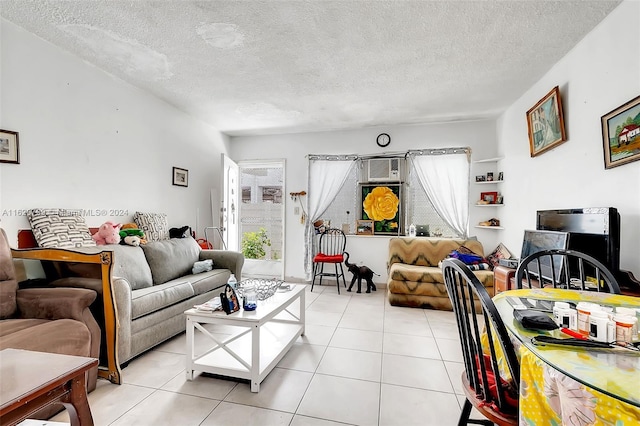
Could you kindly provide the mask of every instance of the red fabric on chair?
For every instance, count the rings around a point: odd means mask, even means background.
[[[519,397],[518,393],[507,381],[500,377],[501,386],[503,390],[503,394],[502,396],[504,400],[510,408],[507,412],[517,412],[519,403],[518,399]],[[483,354],[483,360],[486,372],[489,391],[494,399],[498,399],[498,388],[496,382],[496,375],[492,369],[491,358],[488,354]],[[476,367],[479,372],[480,368],[477,354],[476,356]],[[482,382],[482,374],[478,374],[481,384]]]
[[[344,259],[344,257],[342,254],[338,255],[328,255],[321,253],[319,253],[314,257],[313,262],[335,263],[342,263]]]

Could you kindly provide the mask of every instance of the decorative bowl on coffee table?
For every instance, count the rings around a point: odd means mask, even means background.
[[[246,286],[253,285],[256,291],[258,300],[265,300],[274,295],[278,289],[285,281],[274,279],[245,279],[240,282],[237,287],[236,292],[241,298],[243,294],[243,290]]]

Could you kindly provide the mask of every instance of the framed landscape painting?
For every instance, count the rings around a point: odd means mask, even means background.
[[[563,143],[566,139],[562,105],[558,86],[556,86],[544,97],[526,113],[528,126],[528,130],[530,145],[530,156],[534,157]]]
[[[601,118],[604,156],[605,170],[635,161],[640,160],[640,95],[606,114]]]
[[[402,185],[397,183],[393,184],[382,183],[378,184],[360,184],[360,194],[361,210],[359,220],[373,220],[373,230],[375,234],[398,234],[399,230],[402,230],[402,218],[400,205],[402,205]]]

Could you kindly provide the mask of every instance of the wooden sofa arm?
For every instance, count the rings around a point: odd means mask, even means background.
[[[121,384],[121,371],[118,359],[117,321],[115,297],[111,283],[113,266],[113,252],[99,247],[82,252],[67,249],[45,248],[21,249],[11,249],[12,257],[16,259],[91,264],[96,265],[100,272],[101,289],[93,287],[96,292],[102,296],[104,319],[105,344],[107,357],[106,364],[99,367],[99,375],[117,384]]]

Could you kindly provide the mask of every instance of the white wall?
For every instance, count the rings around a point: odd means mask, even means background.
[[[286,159],[285,205],[285,278],[304,279],[304,259],[303,244],[304,225],[300,223],[300,217],[293,214],[296,204],[287,196],[291,192],[308,191],[307,178],[307,154],[345,154],[350,153],[369,154],[382,152],[375,142],[376,136],[383,131],[391,135],[391,144],[385,150],[389,152],[404,151],[411,149],[468,146],[472,148],[472,160],[494,157],[496,153],[496,144],[495,121],[489,120],[409,126],[395,126],[327,132],[257,136],[233,137],[230,143],[230,155],[235,161],[258,159]],[[382,257],[379,253],[373,256],[361,247],[372,249],[370,244],[351,244],[354,249],[349,249],[352,261],[365,264],[381,275],[373,281],[378,282],[386,282],[386,264],[387,242],[381,237],[369,240],[377,252],[383,251]],[[497,243],[497,231],[485,230],[476,230],[473,226],[486,211],[479,212],[472,208],[470,233],[477,234],[487,251],[491,251]],[[355,238],[364,239],[368,236],[350,237],[348,244]],[[471,174],[475,173],[473,164]],[[472,193],[477,189],[472,186]]]
[[[187,115],[164,102],[90,65],[7,21],[1,20],[0,128],[20,132],[20,165],[0,164],[0,225],[5,229],[13,245],[17,230],[29,227],[22,210],[41,207],[78,208],[89,210],[125,210],[129,214],[124,216],[96,213],[87,217],[88,226],[98,226],[105,221],[129,222],[134,211],[161,212],[168,214],[170,226],[196,225],[197,211],[199,231],[211,223],[210,188],[218,189],[220,172],[220,152],[226,152],[227,139],[215,129]],[[172,166],[189,169],[189,187],[172,186]]]
[[[535,210],[586,207],[616,207],[621,215],[621,268],[635,272],[636,279],[640,276],[640,161],[607,170],[604,167],[600,117],[640,94],[640,2],[626,0],[608,16],[540,80],[516,101],[498,120],[498,151],[507,158],[504,162],[505,180],[503,187],[505,198],[503,239],[508,248],[519,253],[524,229],[535,229]],[[552,150],[534,158],[530,157],[525,113],[556,85],[560,86],[568,141]]]

